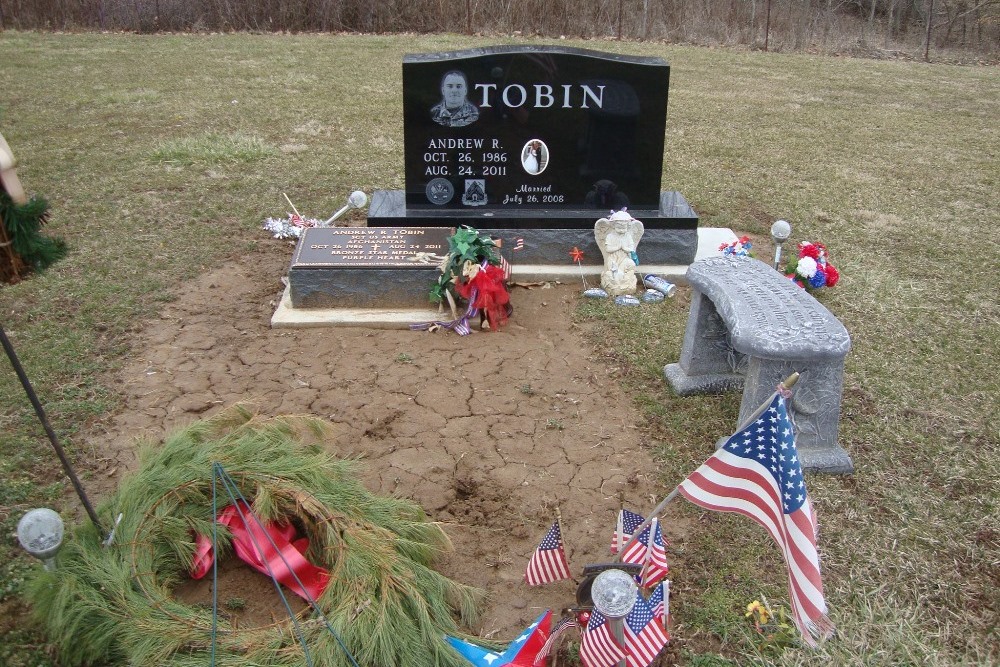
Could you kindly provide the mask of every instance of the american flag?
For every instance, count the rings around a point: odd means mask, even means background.
[[[585,667],[610,667],[626,657],[626,652],[613,636],[609,624],[603,616],[596,609],[592,611],[582,638],[579,653],[581,661]]]
[[[622,508],[618,514],[617,525],[611,541],[611,554],[617,554],[619,550],[632,536],[634,532],[644,520],[643,517],[628,510]]]
[[[547,659],[556,643],[564,633],[574,628],[579,628],[580,625],[576,617],[571,617],[562,618],[552,629],[542,648],[535,657],[533,663],[533,667],[540,667],[546,663]]]
[[[641,585],[646,588],[650,587],[663,578],[669,571],[665,550],[665,545],[658,519],[654,518],[650,524],[639,535],[636,539],[624,552],[621,558],[622,562],[643,565],[641,580]]]
[[[671,623],[669,610],[670,584],[670,580],[664,580],[655,588],[647,601],[652,611],[654,618],[658,620],[666,632],[668,640],[670,639],[669,628]]]
[[[512,274],[512,268],[510,264],[504,257],[502,254],[499,254],[499,265],[503,272],[504,280],[505,282],[509,282]]]
[[[627,663],[628,667],[646,667],[652,663],[669,639],[661,624],[656,621],[650,605],[637,593],[635,604],[625,619],[624,628],[625,649],[628,655]]]
[[[706,509],[739,513],[749,517],[766,529],[782,550],[788,570],[789,588],[793,620],[809,646],[815,646],[815,637],[829,637],[833,632],[823,593],[816,539],[818,527],[806,490],[785,398],[776,393],[770,404],[754,422],[729,438],[723,447],[679,485],[679,490],[690,501]]]
[[[514,246],[512,250],[514,251],[521,250],[524,248],[524,241],[523,237],[518,237],[520,238],[517,238]]]
[[[569,567],[563,548],[558,519],[552,526],[530,559],[525,574],[525,579],[528,585],[535,586],[571,578]]]

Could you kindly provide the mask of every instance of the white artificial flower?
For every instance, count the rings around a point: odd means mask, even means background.
[[[812,278],[815,274],[817,270],[817,263],[812,257],[803,257],[799,259],[796,268],[796,272],[800,275],[808,279]]]

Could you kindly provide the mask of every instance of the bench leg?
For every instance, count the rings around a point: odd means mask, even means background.
[[[675,393],[682,396],[742,389],[744,382],[742,371],[746,363],[745,357],[734,350],[728,341],[728,331],[710,299],[699,291],[694,290],[679,363],[665,365],[664,373]]]
[[[824,362],[814,360],[776,361],[753,357],[749,361],[738,424],[742,424],[770,397],[778,383],[796,371],[803,373],[792,391],[792,416],[796,429],[796,444],[803,470],[837,474],[850,474],[855,470],[849,454],[837,444],[843,385],[844,359]]]

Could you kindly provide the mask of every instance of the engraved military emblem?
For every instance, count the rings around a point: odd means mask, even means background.
[[[432,203],[438,205],[442,205],[446,204],[452,200],[455,192],[454,187],[448,179],[440,178],[433,178],[427,185],[425,190],[428,200]]]
[[[461,200],[464,205],[471,206],[482,206],[487,204],[487,197],[485,189],[485,179],[467,179],[465,182],[465,190]]]

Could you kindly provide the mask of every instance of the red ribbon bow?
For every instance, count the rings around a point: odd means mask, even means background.
[[[327,571],[310,563],[303,555],[308,548],[309,540],[305,537],[296,539],[296,529],[291,523],[271,523],[263,524],[245,501],[239,501],[239,509],[232,504],[222,510],[217,517],[218,523],[227,526],[231,533],[234,550],[237,556],[257,571],[274,578],[293,592],[308,601],[316,601],[322,594],[330,580]],[[195,579],[202,579],[212,567],[214,556],[211,538],[197,534],[191,576]]]

